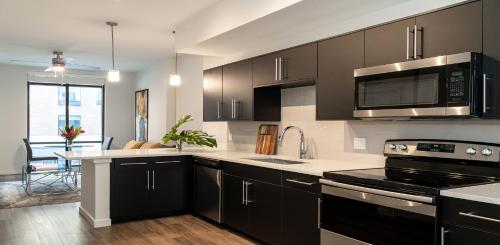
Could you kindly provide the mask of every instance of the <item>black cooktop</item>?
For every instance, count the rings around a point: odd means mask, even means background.
[[[458,174],[434,172],[411,169],[389,168],[379,168],[373,169],[354,170],[331,172],[326,172],[322,175],[328,179],[343,183],[358,185],[375,188],[413,194],[421,194],[433,196],[439,195],[439,191],[445,189],[480,184],[484,183],[495,182],[495,178],[491,178]]]

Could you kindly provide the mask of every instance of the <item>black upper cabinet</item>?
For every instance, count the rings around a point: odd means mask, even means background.
[[[248,221],[248,206],[244,202],[245,198],[243,190],[245,189],[244,183],[244,179],[239,177],[223,174],[223,222],[227,225],[233,228],[242,232],[248,231],[249,226]]]
[[[275,85],[280,85],[284,87],[291,86],[297,86],[313,84],[316,79],[317,67],[317,43],[313,43],[297,47],[296,47],[254,58],[253,61],[253,87],[259,87]]]
[[[249,228],[248,233],[252,236],[269,244],[281,244],[282,210],[282,190],[281,186],[255,181],[248,181]]]
[[[412,18],[383,25],[365,30],[365,64],[367,67],[394,63],[404,61],[411,59],[413,52],[413,36],[410,32],[414,27],[416,19]]]
[[[320,243],[319,214],[320,200],[320,195],[305,191],[288,187],[284,187],[283,216],[283,244],[298,245],[319,245]]]
[[[317,72],[317,43],[313,43],[302,46],[285,50],[281,52],[282,62],[282,74],[283,72],[282,78],[286,83],[305,82],[313,82],[316,80]]]
[[[279,53],[272,53],[258,57],[257,57],[252,60],[253,64],[253,87],[260,87],[278,83],[278,61]]]
[[[450,8],[416,17],[416,26],[422,30],[417,32],[417,55],[427,58],[441,55],[445,55],[466,52],[482,52],[482,6],[481,1],[477,1]]]
[[[489,118],[496,118],[500,117],[500,96],[493,96],[500,93],[500,13],[500,1],[496,0],[483,0],[483,55],[484,59],[483,61],[484,79],[486,79],[486,112],[482,117]]]
[[[252,74],[252,63],[250,59],[223,66],[223,98],[224,102],[223,107],[223,118],[226,120],[253,120],[253,97]]]
[[[203,76],[203,121],[215,121],[222,120],[223,116],[223,111],[222,107],[223,103],[223,88],[222,71],[222,67],[218,67],[207,70],[205,70]]]
[[[353,119],[354,77],[353,75],[354,69],[363,67],[364,63],[364,33],[362,31],[322,41],[318,45],[318,78],[316,84],[316,116],[317,120],[348,120]]]

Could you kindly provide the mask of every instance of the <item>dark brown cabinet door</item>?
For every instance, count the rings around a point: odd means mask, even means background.
[[[248,181],[249,223],[249,234],[254,237],[269,244],[281,244],[282,216],[282,188],[281,186],[254,181]]]
[[[317,120],[346,120],[353,119],[354,85],[354,69],[359,68],[364,66],[364,32],[361,31],[323,41],[318,44],[318,78],[316,84],[316,94],[317,98],[316,111]]]
[[[279,83],[277,76],[278,69],[277,64],[277,59],[279,55],[278,53],[273,53],[258,57],[257,57],[252,60],[253,64],[253,87],[260,87],[274,84]]]
[[[154,158],[150,160],[150,212],[153,214],[159,214],[166,215],[178,213],[186,210],[190,207],[190,203],[192,180],[190,176],[191,172],[190,163],[187,161],[179,157],[173,158]]]
[[[416,25],[423,30],[417,33],[417,54],[427,58],[441,55],[445,55],[466,52],[482,52],[482,10],[481,1],[477,1],[435,12],[416,17]]]
[[[283,227],[283,244],[298,245],[320,245],[319,213],[319,206],[320,195],[292,188],[284,188],[284,209],[283,220],[284,218]]]
[[[216,121],[221,120],[223,116],[222,106],[223,100],[222,102],[223,97],[222,94],[223,90],[222,71],[222,67],[218,67],[207,70],[205,70],[203,76],[203,121]]]
[[[500,244],[500,234],[491,233],[473,229],[452,225],[445,225],[442,229],[441,239],[442,239],[444,245],[459,245],[482,244]]]
[[[284,83],[290,83],[304,81],[312,81],[316,80],[317,72],[317,43],[314,43],[285,50],[280,54],[283,60],[282,68],[283,66],[283,77]]]
[[[248,224],[248,207],[244,203],[244,196],[243,189],[245,188],[243,179],[232,175],[223,174],[223,223],[237,230],[245,233],[248,232],[249,225]]]
[[[486,81],[486,106],[487,110],[483,117],[488,118],[500,118],[500,96],[493,96],[496,94],[500,93],[500,13],[500,1],[496,0],[483,0],[483,55],[484,59],[483,64],[484,73]]]
[[[226,120],[252,120],[253,116],[253,97],[252,74],[252,63],[250,59],[223,66],[223,99],[224,103],[223,108],[224,113],[223,118]]]
[[[150,187],[148,184],[148,178],[151,176],[148,168],[148,160],[144,158],[130,158],[128,159],[114,159],[111,167],[110,176],[111,189],[110,192],[110,207],[111,217],[115,220],[146,215],[149,210],[149,199]]]
[[[413,30],[415,23],[415,18],[411,18],[409,19],[403,20],[388,24],[383,25],[365,30],[365,66],[369,67],[373,66],[389,64],[409,60],[413,53],[413,35],[408,31]]]

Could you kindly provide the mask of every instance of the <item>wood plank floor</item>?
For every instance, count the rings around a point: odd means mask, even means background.
[[[58,244],[183,244],[229,244],[242,245],[254,243],[227,230],[218,227],[190,215],[186,215],[114,224],[110,227],[94,229],[78,214],[79,203],[62,204],[10,209],[0,209],[0,244],[24,244],[28,245],[45,244],[53,245]]]

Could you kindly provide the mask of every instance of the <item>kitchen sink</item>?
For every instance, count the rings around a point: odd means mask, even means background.
[[[305,162],[290,160],[275,158],[246,158],[244,159],[251,160],[265,162],[279,164],[301,164]]]

